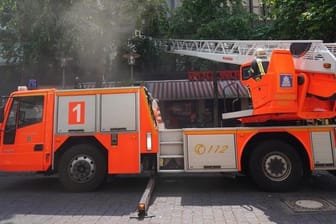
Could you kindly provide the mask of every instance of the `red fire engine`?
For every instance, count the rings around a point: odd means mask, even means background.
[[[60,181],[69,191],[92,191],[102,184],[107,174],[139,174],[144,170],[151,170],[159,173],[170,172],[174,173],[181,172],[189,173],[202,172],[238,172],[248,174],[261,189],[276,191],[288,190],[296,186],[305,175],[315,170],[336,170],[336,126],[330,124],[314,125],[309,122],[317,119],[330,120],[336,116],[336,70],[335,45],[314,41],[202,41],[166,40],[158,43],[172,53],[195,56],[217,61],[241,65],[241,81],[250,91],[252,107],[242,111],[223,114],[223,119],[232,118],[240,119],[243,125],[238,127],[170,129],[160,128],[161,122],[160,112],[156,101],[144,87],[133,87],[65,90],[45,89],[16,91],[10,95],[2,111],[0,123],[0,171],[35,171],[49,173],[58,173]],[[257,79],[248,72],[257,48],[263,48],[267,53],[269,64],[265,74]]]

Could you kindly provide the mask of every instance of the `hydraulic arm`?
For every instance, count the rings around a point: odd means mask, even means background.
[[[258,40],[244,41],[212,40],[169,40],[155,40],[156,45],[167,52],[182,55],[192,56],[219,62],[241,65],[241,82],[249,89],[252,103],[252,109],[247,111],[242,112],[224,114],[222,118],[241,118],[242,122],[261,122],[269,120],[287,120],[331,118],[336,116],[336,106],[335,102],[336,98],[336,43],[326,43],[316,40],[256,41]],[[265,51],[269,65],[263,76],[257,79],[248,73],[255,58],[256,50],[261,48]]]

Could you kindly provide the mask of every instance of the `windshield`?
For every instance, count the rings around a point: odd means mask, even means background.
[[[3,113],[4,107],[0,107],[0,123],[4,122],[3,121]]]
[[[242,80],[246,80],[250,78],[251,78],[250,70],[251,66],[249,65],[247,66],[242,66],[241,70],[241,74]]]

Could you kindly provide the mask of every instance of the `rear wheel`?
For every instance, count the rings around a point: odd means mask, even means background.
[[[63,155],[60,161],[59,168],[59,177],[60,181],[67,190],[77,192],[82,192],[95,190],[97,188],[104,182],[107,171],[106,159],[102,152],[95,147],[91,145],[85,144],[80,144],[72,147],[67,150]]]
[[[301,180],[303,176],[303,168],[302,161],[299,156],[296,150],[289,144],[285,142],[277,140],[270,140],[259,144],[252,153],[249,160],[249,174],[253,181],[262,189],[268,191],[285,191],[292,190]]]

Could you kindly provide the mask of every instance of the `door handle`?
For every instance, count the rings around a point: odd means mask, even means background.
[[[34,151],[43,151],[43,144],[37,144],[35,145],[34,146]]]
[[[118,133],[116,132],[114,133],[112,133],[111,136],[111,145],[114,146],[118,145]]]

